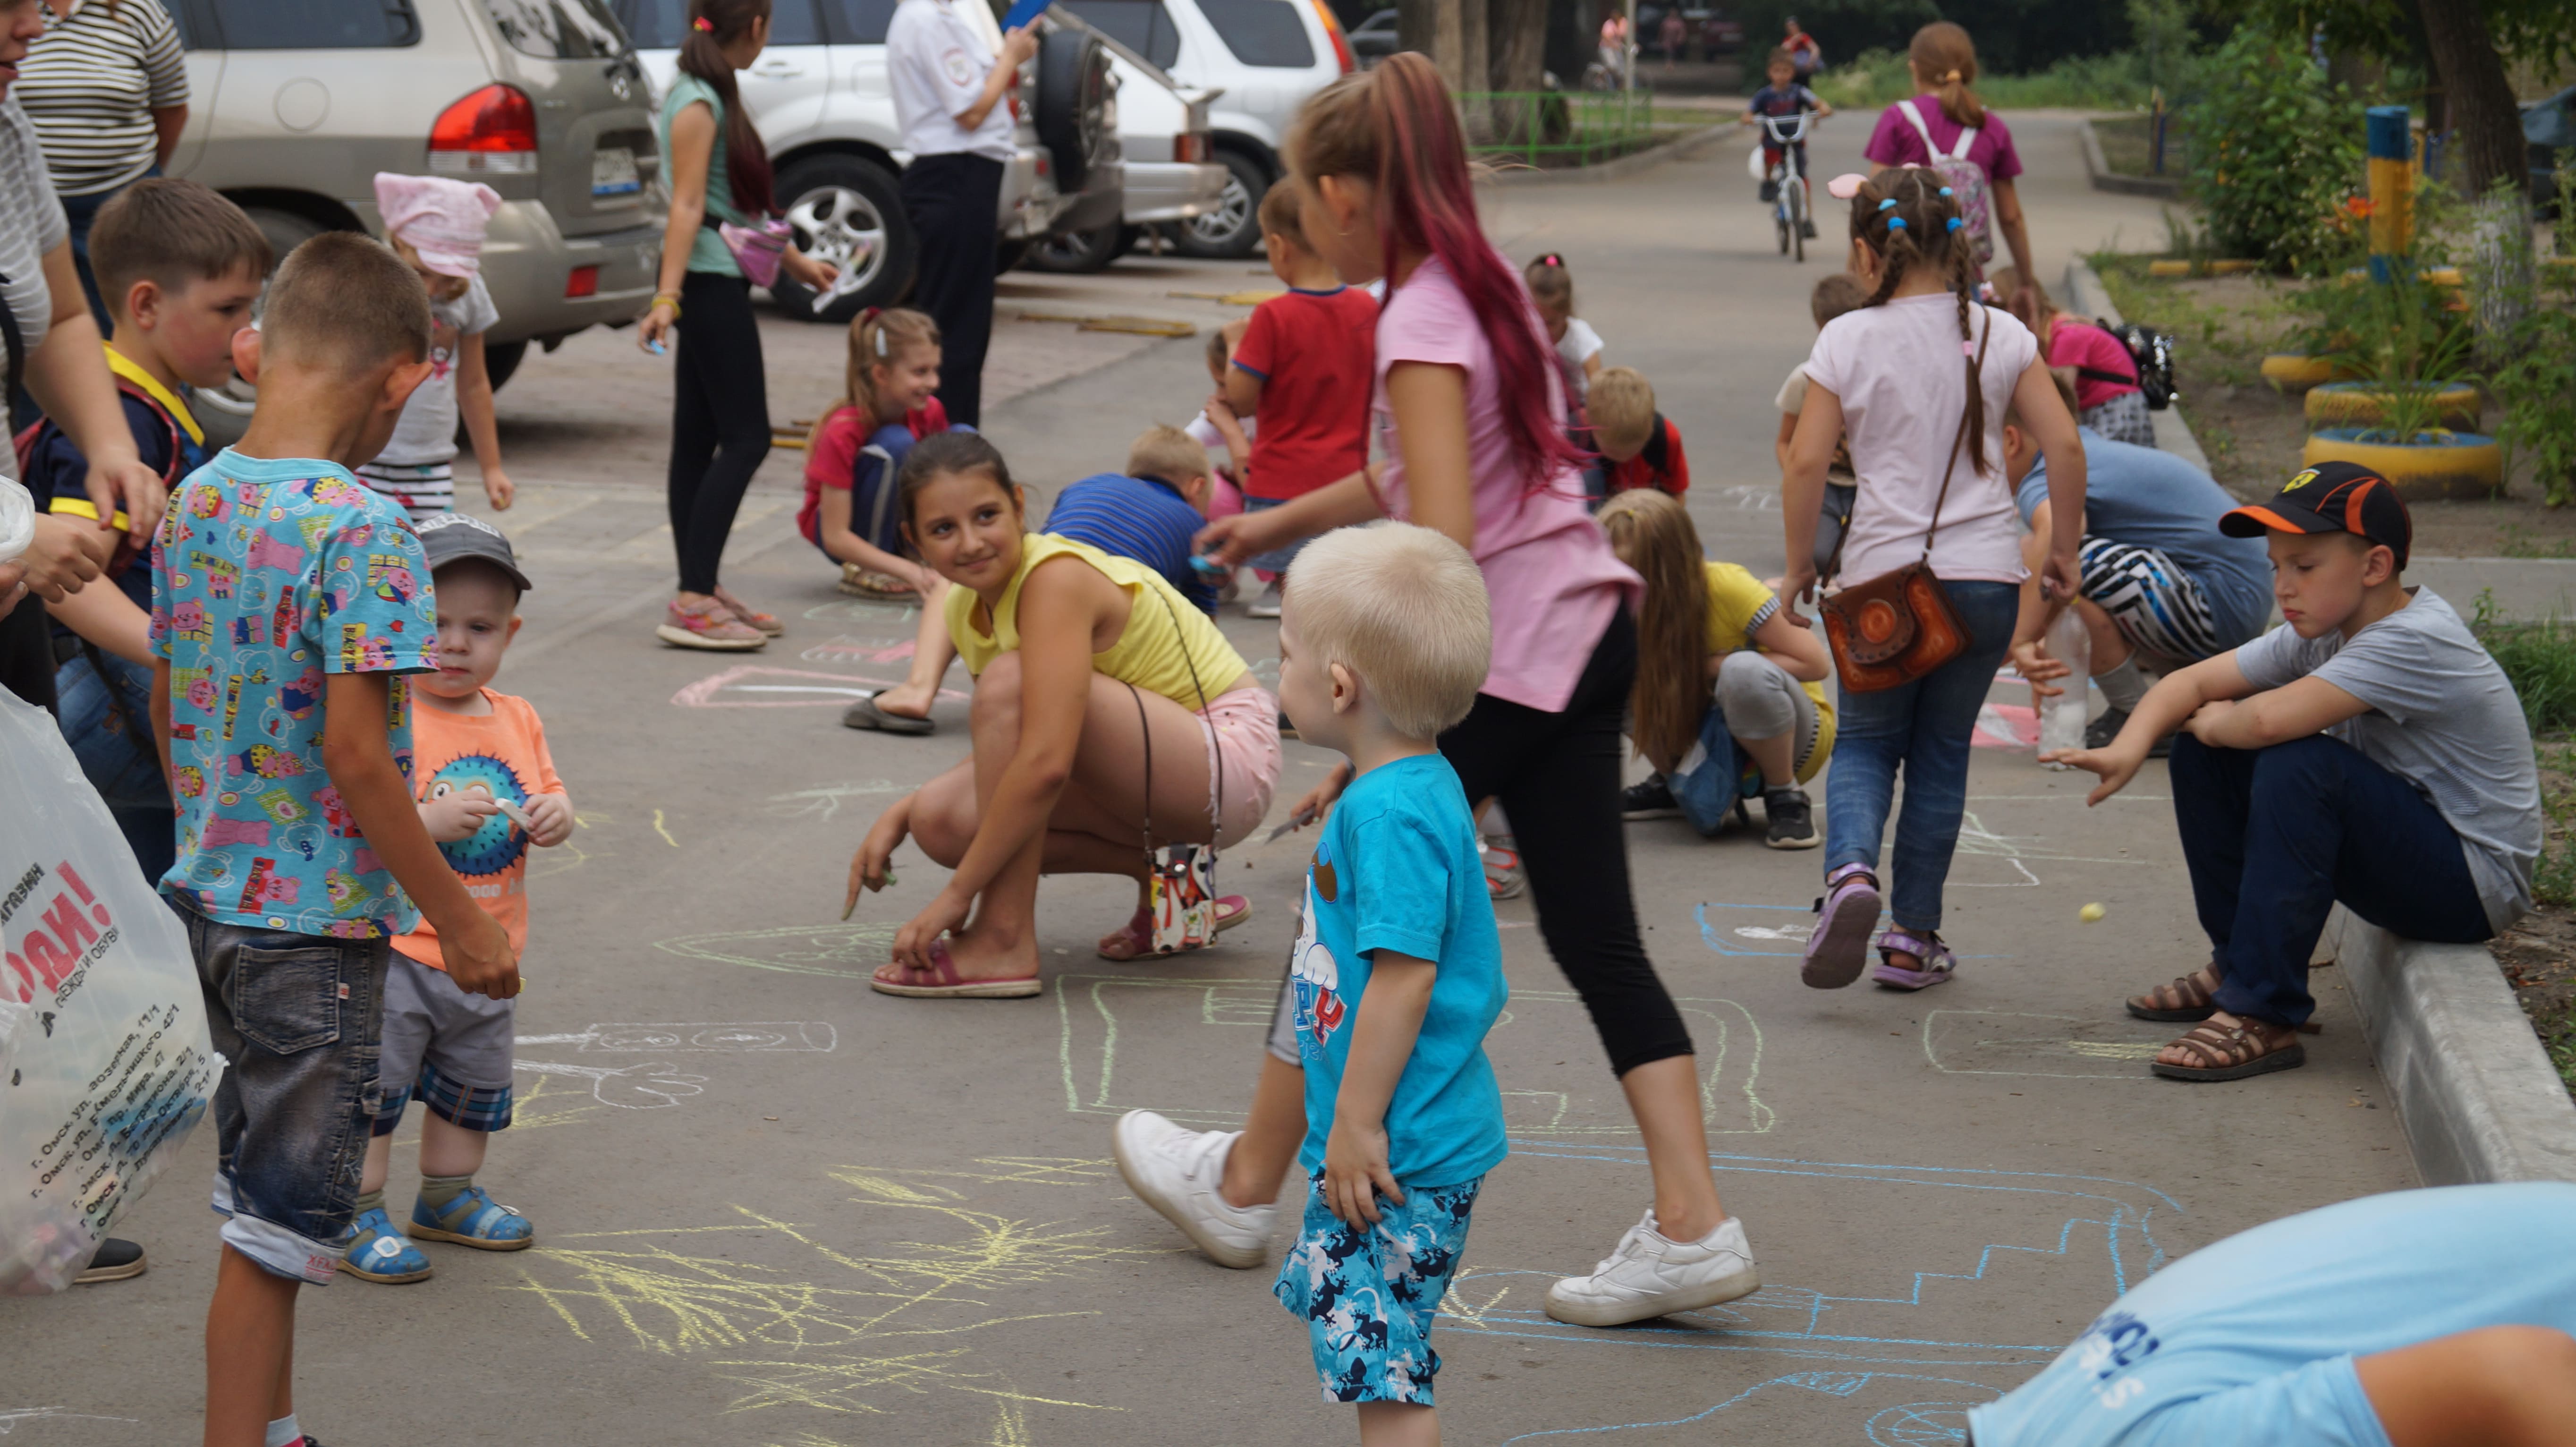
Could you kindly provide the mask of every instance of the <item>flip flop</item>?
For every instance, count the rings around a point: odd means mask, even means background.
[[[958,976],[945,938],[933,941],[928,950],[934,964],[930,970],[914,970],[892,960],[872,973],[870,986],[880,993],[913,998],[1029,998],[1043,993],[1038,975],[969,981]]]
[[[927,717],[919,718],[891,714],[879,707],[874,696],[859,698],[845,710],[841,721],[845,727],[911,736],[926,736],[936,733],[936,723]]]

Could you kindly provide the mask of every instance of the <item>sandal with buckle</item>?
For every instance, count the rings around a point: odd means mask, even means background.
[[[415,1237],[467,1246],[488,1251],[509,1251],[523,1249],[533,1244],[533,1226],[515,1209],[495,1202],[482,1186],[466,1186],[442,1208],[433,1209],[426,1200],[416,1200],[411,1213],[410,1232]]]
[[[2195,1065],[2173,1065],[2157,1059],[2150,1064],[2154,1075],[2198,1083],[2226,1082],[2304,1065],[2304,1050],[2295,1028],[2252,1019],[2238,1019],[2224,1026],[2212,1018],[2169,1044],[2168,1048],[2182,1048],[2202,1063]]]
[[[1096,952],[1101,958],[1121,962],[1153,956],[1151,912],[1141,907],[1120,929],[1097,942]],[[1247,920],[1252,914],[1252,904],[1245,896],[1229,895],[1213,900],[1215,929],[1220,934]]]
[[[1800,971],[1802,982],[1815,989],[1843,988],[1857,980],[1866,965],[1867,942],[1881,912],[1881,896],[1875,875],[1864,865],[1853,862],[1829,873],[1827,893],[1816,901],[1817,919],[1808,939]]]
[[[895,576],[869,569],[858,563],[844,563],[838,590],[846,595],[881,601],[912,602],[921,598],[918,588]]]
[[[1893,927],[1882,933],[1876,943],[1882,962],[1871,971],[1872,979],[1882,986],[1915,992],[1951,980],[1956,967],[1956,956],[1934,931],[1918,933],[1900,927]],[[1896,962],[1899,954],[1914,956],[1920,963],[1911,969]]]
[[[2196,1022],[2208,1019],[2216,1010],[2214,993],[2221,983],[2221,975],[2216,960],[2147,994],[2128,998],[2126,1012],[2137,1019],[2155,1022]]]
[[[871,987],[880,993],[913,998],[1029,998],[1043,993],[1039,978],[1034,972],[1026,976],[968,980],[958,974],[945,937],[933,941],[927,950],[933,962],[931,969],[920,970],[890,960],[871,974]]]

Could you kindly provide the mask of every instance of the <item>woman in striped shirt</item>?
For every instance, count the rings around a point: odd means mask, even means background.
[[[95,212],[128,184],[161,171],[175,149],[188,115],[188,85],[179,33],[160,0],[45,0],[47,27],[21,66],[15,92],[36,128],[51,178],[63,205],[80,282],[102,331],[110,325],[88,260],[87,237]]]

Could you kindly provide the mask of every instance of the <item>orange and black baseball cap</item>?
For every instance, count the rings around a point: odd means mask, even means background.
[[[2236,508],[2219,519],[2220,532],[2232,537],[2259,537],[2272,530],[2302,534],[2348,533],[2393,550],[2396,568],[2402,572],[2408,561],[2412,535],[2411,516],[2391,484],[2377,473],[2353,463],[2331,462],[2302,470],[2287,481],[2269,503]]]

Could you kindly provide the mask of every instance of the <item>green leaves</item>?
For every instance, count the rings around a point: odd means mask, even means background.
[[[2211,237],[2227,255],[2256,258],[2275,271],[2312,275],[2324,269],[2344,241],[2335,221],[2335,203],[2356,185],[2362,172],[2361,108],[2346,92],[2329,84],[2299,42],[2280,33],[2245,24],[2210,57],[2193,115],[2191,186],[2207,213]]]

